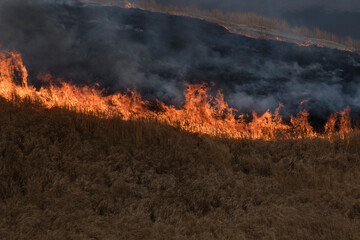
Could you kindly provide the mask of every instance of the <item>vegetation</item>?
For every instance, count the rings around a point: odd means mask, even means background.
[[[187,5],[177,6],[170,5],[164,6],[159,4],[154,0],[139,0],[136,5],[138,8],[148,9],[168,13],[175,13],[187,16],[190,16],[208,19],[220,24],[239,24],[261,29],[267,29],[283,33],[288,33],[311,39],[316,39],[324,41],[329,41],[334,43],[343,45],[354,50],[360,50],[360,40],[354,39],[350,37],[341,37],[320,29],[316,27],[312,29],[302,26],[292,26],[286,21],[282,19],[277,19],[258,15],[254,13],[239,13],[235,12],[229,13],[225,13],[217,9],[209,10],[201,10],[194,6],[185,6]]]
[[[21,100],[10,102],[0,99],[0,239],[207,239],[360,239],[360,133],[354,132],[344,140],[335,137],[331,142],[323,139],[271,141],[229,140],[196,135],[180,131],[174,128],[152,122],[124,121],[117,119],[103,119],[65,109],[45,109],[35,103]]]
[[[214,22],[225,26],[236,25],[244,25],[258,29],[264,33],[262,37],[266,38],[265,30],[268,30],[279,33],[288,34],[305,38],[305,45],[310,43],[307,41],[316,40],[339,45],[339,48],[344,47],[352,51],[360,51],[360,40],[351,38],[350,36],[339,36],[333,33],[322,30],[317,27],[311,29],[304,26],[291,26],[286,20],[258,15],[252,12],[240,13],[242,12],[233,12],[225,13],[222,11],[217,9],[205,10],[200,9],[193,5],[190,6],[186,5],[162,5],[157,3],[156,0],[136,0],[136,5],[132,5],[130,0],[78,0],[87,3],[98,3],[106,5],[113,5],[123,7],[132,7],[134,6],[146,10],[150,10],[170,14],[174,14],[199,18]]]

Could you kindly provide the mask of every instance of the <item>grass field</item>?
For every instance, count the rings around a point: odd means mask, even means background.
[[[109,6],[116,6],[129,8],[134,7],[149,11],[161,12],[167,14],[172,14],[203,19],[207,21],[222,25],[233,32],[239,34],[263,39],[284,40],[288,42],[297,43],[301,46],[320,46],[342,50],[354,51],[360,55],[360,39],[354,39],[349,36],[339,36],[333,33],[322,30],[315,26],[311,28],[299,25],[292,25],[284,19],[267,17],[251,12],[224,12],[218,9],[200,9],[193,5],[184,3],[180,5],[173,5],[169,4],[163,5],[154,0],[137,0],[133,1],[125,0],[78,0],[84,3],[94,3]]]
[[[180,131],[174,128],[150,122],[111,120],[106,120],[62,109],[48,110],[29,102],[11,103],[0,99],[0,239],[249,239],[360,239],[360,133],[356,132],[341,140],[335,136],[332,142],[322,139],[271,141],[229,140],[196,135]]]

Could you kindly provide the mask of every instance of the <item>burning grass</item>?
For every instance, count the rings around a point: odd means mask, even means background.
[[[37,90],[27,84],[27,72],[18,53],[10,52],[0,52],[0,63],[0,235],[1,239],[198,239],[344,239],[360,239],[360,132],[352,129],[348,109],[337,115],[333,113],[325,127],[326,134],[315,133],[308,121],[308,113],[304,111],[291,118],[289,125],[284,123],[277,111],[259,116],[254,112],[252,122],[244,122],[235,117],[234,109],[229,108],[220,92],[216,97],[209,96],[206,85],[189,85],[186,94],[186,101],[181,109],[158,103],[157,112],[150,109],[138,93],[104,95],[101,91],[88,87],[80,88],[62,81],[52,84],[52,78],[46,75],[41,77],[48,85]],[[235,134],[251,133],[250,137]]]
[[[7,239],[230,239],[360,239],[360,133],[355,131],[347,136],[346,141],[334,135],[332,142],[321,138],[277,141],[224,139],[184,132],[170,126],[149,121],[126,121],[119,119],[106,119],[61,108],[48,109],[31,101],[17,98],[10,102],[0,98],[0,239]]]
[[[211,96],[209,87],[205,84],[188,85],[185,94],[185,101],[181,109],[173,106],[168,106],[161,102],[156,102],[158,112],[150,109],[151,103],[142,99],[140,94],[132,91],[127,94],[118,93],[106,96],[103,91],[87,86],[81,88],[58,79],[54,79],[48,75],[41,76],[40,80],[46,84],[39,89],[28,85],[27,79],[28,74],[20,56],[17,52],[1,51],[0,56],[0,95],[11,102],[15,96],[21,99],[29,99],[42,105],[46,108],[67,107],[83,113],[95,113],[104,118],[120,118],[124,120],[147,120],[156,121],[188,132],[204,134],[212,136],[239,139],[259,139],[272,140],[310,138],[329,138],[338,134],[343,138],[353,131],[348,108],[339,114],[333,114],[325,125],[324,133],[315,132],[309,122],[309,113],[304,109],[296,115],[292,116],[289,123],[284,122],[279,112],[279,108],[272,114],[269,110],[262,115],[253,112],[251,121],[246,121],[246,116],[239,114],[225,102],[223,94],[219,90],[215,97]]]
[[[165,13],[205,19],[225,26],[224,27],[228,29],[231,25],[244,25],[261,30],[261,34],[257,36],[247,36],[249,37],[262,38],[283,41],[279,36],[272,37],[267,34],[263,34],[264,30],[268,30],[277,34],[290,37],[290,38],[295,37],[305,38],[305,42],[295,42],[300,46],[306,47],[310,46],[325,47],[317,43],[312,43],[312,40],[319,41],[327,45],[342,51],[355,52],[359,54],[360,46],[360,39],[353,39],[348,36],[345,38],[328,32],[315,27],[312,29],[302,26],[291,26],[288,22],[283,19],[277,19],[259,15],[250,12],[246,13],[232,12],[234,13],[225,13],[217,9],[204,10],[199,9],[195,6],[191,6],[184,4],[180,6],[168,5],[165,6],[160,4],[153,0],[140,0],[136,2],[136,7],[147,10],[151,10]],[[237,31],[235,32],[246,36],[248,35]],[[100,2],[97,0],[91,0],[91,2]],[[346,48],[342,50],[341,46]]]

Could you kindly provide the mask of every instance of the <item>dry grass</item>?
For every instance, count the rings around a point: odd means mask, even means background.
[[[318,40],[342,45],[352,50],[359,51],[360,49],[360,39],[354,39],[349,36],[344,37],[338,36],[333,33],[328,32],[315,27],[313,29],[303,26],[291,26],[286,20],[282,19],[272,18],[255,14],[250,12],[246,13],[237,12],[225,13],[217,9],[205,10],[197,8],[195,5],[188,5],[184,4],[180,6],[172,5],[167,5],[165,6],[160,4],[155,0],[139,0],[135,2],[137,7],[148,10],[152,10],[172,14],[174,13],[186,16],[190,16],[207,19],[216,23],[223,24],[229,26],[232,24],[246,25],[251,27],[270,30],[281,33],[304,37],[308,40]],[[118,5],[123,2],[115,1],[106,1],[110,5]],[[80,0],[84,2],[92,2],[101,3],[104,1],[98,0]]]
[[[222,140],[180,132],[175,129],[153,123],[115,120],[101,120],[93,116],[88,116],[61,109],[45,110],[31,103],[13,104],[0,100],[0,239],[229,239],[360,239],[360,134],[356,133],[349,137],[349,142],[335,139],[333,143],[320,139],[276,142]]]

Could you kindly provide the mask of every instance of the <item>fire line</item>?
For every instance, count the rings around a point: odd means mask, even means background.
[[[236,110],[228,106],[220,90],[215,97],[209,93],[210,89],[206,83],[188,85],[185,94],[185,101],[181,108],[166,105],[162,102],[156,101],[160,111],[150,110],[148,101],[142,99],[141,94],[130,90],[126,93],[117,93],[110,95],[106,95],[103,90],[88,86],[79,87],[58,79],[61,84],[52,84],[54,78],[49,74],[40,76],[39,80],[47,82],[48,86],[37,89],[28,84],[28,74],[19,53],[12,51],[0,51],[0,96],[10,101],[14,100],[14,97],[38,102],[48,109],[56,107],[69,108],[78,112],[89,113],[96,113],[99,117],[108,118],[119,117],[124,120],[152,120],[172,126],[188,132],[228,138],[245,139],[262,139],[266,140],[289,139],[324,137],[339,133],[342,137],[353,131],[350,116],[350,107],[341,112],[332,114],[324,127],[324,133],[317,133],[310,124],[308,110],[303,110],[295,116],[291,116],[289,123],[285,123],[279,112],[281,105],[274,112],[266,111],[262,116],[253,111],[251,121],[245,121],[245,115],[236,115]]]

